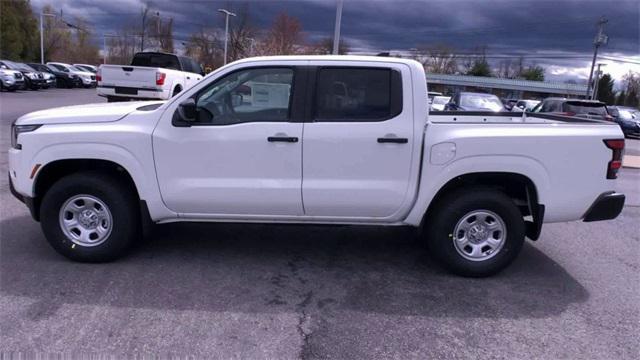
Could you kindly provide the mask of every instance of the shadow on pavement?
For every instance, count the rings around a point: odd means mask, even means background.
[[[152,238],[139,244],[130,255],[117,262],[106,264],[83,264],[70,262],[53,251],[46,243],[38,225],[26,216],[10,218],[0,223],[0,290],[5,295],[28,297],[36,300],[25,315],[34,320],[50,317],[63,303],[122,307],[255,313],[308,311],[336,313],[340,311],[437,317],[494,318],[548,317],[559,314],[572,304],[587,301],[588,292],[558,264],[528,243],[518,260],[500,275],[485,279],[465,279],[445,273],[426,256],[411,229],[340,226],[257,225],[243,224],[173,224],[158,226]]]

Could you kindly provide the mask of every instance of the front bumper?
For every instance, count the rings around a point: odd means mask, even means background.
[[[583,220],[585,222],[608,220],[616,218],[622,211],[625,201],[625,195],[623,194],[612,192],[608,192],[600,195],[594,202],[584,215]]]
[[[25,204],[29,210],[31,215],[34,220],[39,221],[39,215],[36,209],[35,202],[33,198],[21,194],[15,189],[10,173],[9,175],[9,179],[10,191],[13,196],[21,202]]]

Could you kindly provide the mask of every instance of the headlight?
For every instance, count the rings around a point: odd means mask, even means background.
[[[17,143],[18,137],[18,135],[22,133],[26,133],[34,131],[43,125],[16,125],[14,120],[14,123],[12,123],[11,130],[11,147],[17,149],[21,149],[21,145]]]

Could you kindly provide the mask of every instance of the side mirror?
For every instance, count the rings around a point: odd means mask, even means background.
[[[446,110],[457,110],[458,108],[456,104],[452,102],[450,102],[445,106]]]
[[[180,117],[182,121],[189,122],[195,122],[197,115],[197,106],[195,101],[192,97],[179,104],[178,108],[178,112]]]

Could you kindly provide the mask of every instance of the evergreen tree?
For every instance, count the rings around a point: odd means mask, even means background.
[[[605,74],[598,80],[597,95],[597,99],[609,105],[611,105],[615,103],[614,83],[614,81],[610,74]]]

